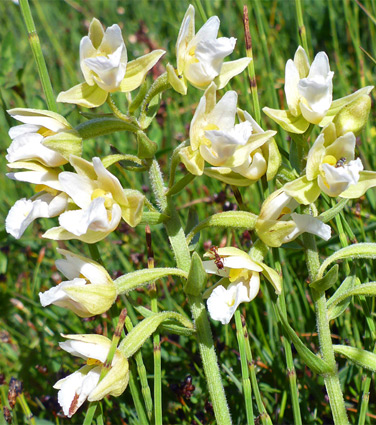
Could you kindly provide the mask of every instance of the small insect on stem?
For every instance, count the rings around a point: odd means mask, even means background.
[[[347,161],[345,157],[341,157],[337,162],[335,166],[335,168],[344,167],[344,166],[346,162]]]
[[[224,268],[223,260],[218,253],[218,248],[215,246],[211,246],[211,247],[208,251],[214,258],[214,262],[217,267],[218,270],[220,270]]]

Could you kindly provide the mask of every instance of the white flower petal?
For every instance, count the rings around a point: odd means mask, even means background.
[[[85,176],[76,174],[71,172],[61,172],[59,175],[59,180],[61,184],[62,190],[70,196],[75,203],[77,205],[82,208],[86,208],[90,205],[91,201],[91,195],[93,191],[97,188],[97,184],[92,180]]]
[[[227,91],[223,97],[219,101],[207,117],[208,123],[217,125],[221,130],[227,130],[233,128],[235,124],[235,115],[237,111],[237,101],[238,97],[236,91]]]
[[[323,192],[333,197],[338,196],[344,191],[352,184],[356,184],[359,180],[359,172],[363,170],[363,165],[359,157],[355,160],[351,161],[343,166],[335,167],[325,163],[321,165],[324,175],[318,177],[318,182],[319,186]]]
[[[330,226],[324,223],[319,219],[307,214],[302,214],[292,213],[291,217],[296,225],[296,229],[285,238],[284,243],[286,243],[294,239],[298,236],[303,233],[310,233],[320,237],[325,240],[329,240],[331,236],[331,230]]]
[[[31,171],[15,172],[7,173],[6,176],[11,179],[19,181],[28,182],[34,184],[40,185],[44,185],[57,190],[61,192],[62,188],[58,178],[58,173],[53,170],[49,171]]]
[[[59,344],[60,348],[75,356],[80,357],[86,360],[90,358],[99,360],[103,363],[105,362],[110,348],[110,343],[107,345],[95,343],[73,340],[67,340],[69,341],[60,342]]]
[[[16,138],[17,137],[30,133],[37,133],[41,126],[33,124],[21,124],[23,125],[18,125],[10,128],[8,133],[10,137],[12,140]]]
[[[288,108],[295,117],[299,114],[299,103],[300,95],[298,89],[298,85],[300,78],[298,70],[294,62],[290,59],[286,62],[285,73],[285,89],[284,87]]]

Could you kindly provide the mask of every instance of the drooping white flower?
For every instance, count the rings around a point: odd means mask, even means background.
[[[307,121],[314,124],[318,124],[326,114],[330,107],[332,102],[332,81],[334,73],[330,69],[328,57],[325,52],[319,52],[310,66],[308,60],[306,53],[300,45],[295,54],[294,60],[289,59],[286,64],[285,75],[285,92],[288,106],[291,113],[295,116],[302,114]]]
[[[61,92],[58,96],[57,101],[76,104],[90,108],[97,107],[101,105],[107,100],[108,94],[116,91],[127,92],[134,90],[140,86],[144,80],[147,73],[157,62],[165,52],[162,50],[156,50],[129,62],[126,48],[120,28],[117,24],[108,27],[105,32],[98,19],[94,18],[91,22],[88,36],[83,37],[80,44],[80,66],[85,79],[85,83],[77,85],[65,92]]]
[[[18,161],[37,161],[48,167],[57,167],[68,162],[61,154],[54,150],[44,146],[44,142],[53,140],[57,136],[60,140],[66,135],[67,138],[77,133],[72,128],[65,118],[58,114],[47,110],[43,110],[20,108],[16,108],[7,111],[13,118],[25,124],[12,127],[9,132],[12,142],[7,151],[6,159],[11,163]],[[78,134],[76,139],[80,140]]]
[[[269,246],[276,247],[294,240],[300,235],[304,233],[310,233],[320,237],[327,241],[331,236],[331,228],[319,219],[308,214],[299,214],[292,212],[298,207],[299,203],[292,197],[285,193],[284,189],[279,189],[270,195],[263,203],[255,228],[259,237]]]
[[[217,249],[214,253],[210,251],[204,255],[214,258],[203,263],[206,272],[210,274],[215,274],[225,278],[220,280],[211,292],[207,302],[208,311],[212,319],[220,321],[223,324],[228,324],[240,303],[252,301],[258,294],[260,286],[260,273],[264,274],[267,279],[272,283],[277,293],[281,292],[281,280],[277,273],[264,264],[254,260],[247,254],[239,249],[230,247]]]
[[[81,317],[88,317],[106,312],[112,305],[116,299],[117,295],[115,285],[106,270],[99,264],[89,259],[58,248],[58,252],[67,258],[55,261],[58,270],[66,276],[69,280],[65,281],[43,293],[39,293],[40,301],[43,307],[53,304],[71,310]]]
[[[242,72],[249,63],[251,59],[245,58],[235,61],[223,63],[225,57],[232,53],[235,47],[236,39],[223,37],[217,38],[220,22],[217,16],[211,17],[195,35],[195,9],[191,4],[188,8],[181,25],[176,45],[177,68],[176,70],[169,64],[167,68],[169,80],[174,89],[182,94],[186,94],[187,90],[186,80],[199,89],[206,89],[214,79],[219,88],[223,88],[232,77]]]
[[[10,210],[6,218],[5,225],[6,231],[18,240],[22,236],[26,229],[35,219],[44,217],[45,218],[50,218],[58,216],[60,214],[66,209],[68,200],[66,194],[62,193],[55,195],[43,191],[39,193],[34,197],[30,199],[22,199],[17,201]]]
[[[58,381],[53,387],[59,390],[58,395],[58,401],[66,416],[71,417],[86,400],[93,401],[97,401],[102,399],[108,395],[118,396],[124,392],[129,380],[129,370],[128,361],[120,351],[116,350],[110,369],[104,378],[99,382],[100,375],[111,345],[111,340],[101,335],[62,335],[70,340],[58,344],[61,348],[73,355],[82,358],[88,363],[72,374]]]
[[[118,179],[105,168],[99,158],[95,157],[91,163],[81,158],[71,156],[69,160],[78,173],[68,172],[59,173],[59,180],[63,191],[69,195],[78,209],[67,211],[60,215],[59,220],[60,227],[48,230],[43,237],[60,240],[69,239],[79,239],[88,243],[94,243],[104,238],[116,228],[122,217],[130,226],[136,226],[141,219],[144,195],[135,190],[123,189]]]

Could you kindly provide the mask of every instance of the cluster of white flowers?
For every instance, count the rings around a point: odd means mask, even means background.
[[[294,212],[299,206],[313,203],[322,192],[331,197],[358,198],[370,187],[376,186],[376,173],[363,170],[362,161],[355,156],[356,133],[363,126],[370,107],[369,93],[372,88],[367,87],[343,99],[332,101],[332,76],[327,55],[319,51],[311,65],[303,48],[298,47],[293,60],[288,60],[285,73],[285,89],[288,111],[263,108],[265,113],[290,133],[304,134],[313,123],[323,128],[308,152],[306,167],[301,175],[273,192],[263,203],[255,225],[256,234],[268,247],[278,247],[295,239],[306,231],[327,240],[331,237],[331,228],[318,217]],[[19,239],[30,223],[40,217],[57,218],[59,225],[46,231],[42,237],[57,240],[77,239],[87,243],[96,243],[114,231],[122,219],[133,227],[141,222],[145,197],[138,190],[124,189],[117,178],[106,167],[107,162],[95,157],[88,161],[82,158],[82,142],[80,134],[61,115],[49,111],[18,108],[7,112],[23,124],[10,129],[9,134],[12,140],[7,156],[10,179],[36,184],[36,194],[30,199],[18,200],[11,209],[6,220],[6,231]],[[176,45],[176,68],[168,63],[165,78],[174,90],[185,95],[189,84],[204,91],[190,124],[189,143],[180,148],[179,156],[188,171],[197,176],[204,174],[235,186],[248,186],[265,176],[268,181],[275,177],[281,164],[281,157],[274,139],[275,131],[264,131],[249,113],[238,108],[238,93],[229,90],[217,102],[217,90],[222,89],[230,79],[244,70],[252,59],[244,58],[229,62],[223,60],[235,50],[236,38],[218,37],[220,20],[213,16],[195,33],[194,7],[189,6],[181,25]],[[93,18],[87,36],[83,37],[80,46],[80,65],[85,82],[59,94],[57,101],[93,108],[102,105],[113,92],[129,93],[142,85],[147,73],[166,52],[159,49],[129,62],[127,51],[119,26],[115,24],[104,30],[100,22]],[[129,380],[128,359],[117,349],[105,379],[100,379],[111,345],[110,339],[96,335],[67,335],[69,341],[59,344],[64,350],[85,360],[85,366],[54,385],[59,391],[58,399],[66,416],[71,417],[86,399],[96,401],[108,395],[120,395],[125,389]],[[272,268],[239,249],[227,247],[206,253],[209,259],[203,263],[206,272],[222,278],[206,292],[208,310],[212,319],[228,324],[240,303],[253,301],[260,290],[260,276],[264,276],[273,286],[277,294],[281,294],[282,278]],[[57,250],[66,258],[56,261],[57,269],[69,279],[39,295],[42,306],[54,304],[71,310],[82,318],[106,312],[119,295],[116,286],[106,270],[99,263],[64,250]],[[361,110],[357,120],[355,111]],[[345,119],[349,112],[353,117]]]

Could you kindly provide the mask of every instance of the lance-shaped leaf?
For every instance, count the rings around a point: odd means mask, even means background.
[[[161,324],[167,320],[175,320],[179,322],[188,329],[194,329],[194,326],[192,322],[181,314],[173,312],[163,312],[161,313],[156,313],[143,320],[135,327],[131,331],[122,341],[118,348],[125,356],[127,358],[129,358],[139,350],[145,342],[156,330]]]
[[[192,256],[192,259],[187,281],[184,287],[184,292],[189,295],[197,296],[200,295],[207,282],[207,274],[203,266],[201,259],[195,251]]]
[[[373,371],[371,372],[376,372],[376,354],[365,350],[349,346],[341,345],[333,345],[334,352],[340,354],[344,356],[352,362],[359,366],[367,369]]]
[[[96,118],[85,122],[76,127],[76,130],[79,134],[84,140],[101,136],[119,131],[127,131],[136,132],[140,130],[136,122],[132,121],[126,122],[117,118],[111,117],[102,117],[100,118]]]
[[[330,366],[323,360],[317,356],[310,350],[303,343],[289,324],[281,309],[277,303],[277,311],[284,329],[294,345],[298,353],[305,364],[313,371],[319,374],[327,373],[330,369]]]
[[[211,227],[226,228],[248,229],[252,229],[255,227],[257,216],[249,212],[241,211],[229,211],[215,214],[211,216],[204,220],[195,227],[192,230],[187,237],[188,242],[190,242],[196,233],[205,228]]]
[[[322,222],[326,223],[331,220],[340,212],[341,212],[346,205],[348,201],[348,199],[341,199],[335,206],[327,210],[319,215],[318,217]]]
[[[124,161],[127,165],[127,163],[131,163],[133,166],[137,166],[141,167],[143,164],[142,162],[137,156],[125,154],[126,155],[120,154],[116,154],[112,155],[109,155],[105,157],[101,158],[101,160],[105,168],[109,167],[115,163],[122,161]]]
[[[342,296],[342,295],[358,285],[360,285],[360,281],[355,275],[351,275],[345,279],[337,290],[327,302],[327,312],[328,320],[332,320],[338,317],[346,310],[350,303],[352,297],[345,297],[342,301],[338,301]]]
[[[333,299],[330,305],[332,307],[333,307],[350,297],[357,295],[358,296],[366,296],[375,297],[376,295],[376,282],[370,282],[365,284],[361,284],[353,288],[349,289],[349,290],[338,295]]]
[[[118,294],[127,293],[139,287],[156,280],[165,277],[172,275],[188,278],[188,274],[184,271],[176,268],[155,268],[153,269],[145,269],[125,274],[126,275],[121,276],[114,281]]]
[[[173,320],[167,320],[161,324],[159,330],[168,334],[173,334],[187,336],[192,336],[196,331],[195,329],[187,328]],[[138,305],[132,304],[135,310],[145,318],[153,315],[154,313],[150,310],[142,306]]]
[[[170,188],[166,194],[168,196],[172,196],[181,192],[196,176],[192,174],[187,174],[177,182]]]
[[[325,260],[320,267],[317,275],[318,279],[322,277],[327,267],[332,263],[336,261],[351,258],[349,259],[362,258],[376,258],[376,243],[360,243],[356,244],[353,244],[339,250]]]
[[[325,276],[320,279],[315,280],[311,282],[309,286],[319,292],[324,292],[335,284],[338,278],[338,271],[339,267],[336,263],[329,271]]]

